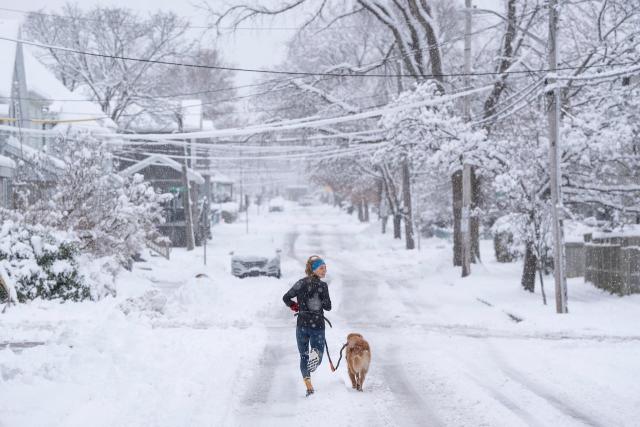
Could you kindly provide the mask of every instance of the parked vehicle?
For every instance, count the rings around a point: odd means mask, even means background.
[[[275,277],[279,279],[281,277],[280,258],[280,250],[275,250],[275,256],[268,256],[243,253],[243,254],[232,253],[231,264],[231,270],[233,275],[240,278],[251,276],[262,276],[260,275]]]
[[[269,201],[269,212],[280,212],[284,211],[284,206],[285,200],[281,197],[275,197]]]
[[[315,199],[311,196],[303,196],[299,201],[299,205],[305,207],[307,207],[312,205],[315,203]]]

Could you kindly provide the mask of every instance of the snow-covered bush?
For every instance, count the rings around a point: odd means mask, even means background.
[[[15,288],[18,301],[22,302],[37,298],[79,301],[91,298],[91,291],[80,272],[77,259],[78,253],[76,242],[57,237],[44,227],[24,225],[7,218],[8,214],[2,211],[4,220],[0,229],[0,264]],[[6,292],[0,286],[0,301],[7,298]]]
[[[218,205],[220,213],[222,220],[226,223],[232,223],[236,221],[238,217],[239,213],[239,205],[235,202],[225,202],[227,203],[222,203]]]
[[[78,250],[96,257],[114,256],[122,266],[129,266],[133,256],[142,249],[147,238],[152,238],[156,232],[155,225],[163,221],[161,203],[171,196],[158,194],[139,174],[125,179],[114,172],[113,156],[104,144],[87,134],[77,134],[71,139],[66,139],[59,144],[57,156],[64,160],[65,166],[57,175],[51,191],[51,197],[28,204],[23,208],[26,220],[33,224],[40,224],[62,231],[73,232],[78,238]]]
[[[494,248],[496,259],[499,262],[505,263],[512,262],[523,257],[525,243],[522,238],[522,231],[526,226],[526,222],[522,215],[518,214],[509,214],[497,219],[491,228],[493,236]]]
[[[127,315],[134,313],[141,315],[145,315],[152,318],[164,315],[168,299],[162,292],[154,289],[147,291],[141,296],[129,298],[118,306],[124,314]]]

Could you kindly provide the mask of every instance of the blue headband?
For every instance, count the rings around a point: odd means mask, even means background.
[[[325,265],[325,263],[322,259],[318,258],[312,262],[311,267],[312,271],[314,271],[320,267],[320,266]]]

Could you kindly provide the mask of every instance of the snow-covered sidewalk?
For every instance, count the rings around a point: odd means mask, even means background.
[[[640,333],[636,333],[640,309],[640,297],[613,297],[577,280],[570,281],[569,315],[554,315],[553,302],[543,307],[540,295],[526,293],[519,287],[520,264],[499,264],[492,261],[490,242],[483,242],[483,265],[474,265],[472,277],[459,279],[459,271],[450,266],[451,244],[435,238],[421,242],[421,251],[404,252],[400,244],[378,234],[378,225],[362,225],[334,208],[304,208],[287,206],[287,211],[252,218],[248,236],[243,223],[219,226],[209,247],[206,267],[201,247],[191,253],[175,249],[170,262],[154,256],[121,277],[118,297],[100,302],[62,305],[39,302],[13,308],[0,317],[0,426],[70,426],[283,425],[303,422],[312,425],[465,425],[636,425],[640,410],[640,386],[635,379],[640,373]],[[319,253],[327,259],[333,310],[326,314],[335,327],[326,331],[333,361],[348,332],[360,332],[372,344],[373,365],[361,394],[352,390],[345,369],[330,373],[325,360],[313,378],[317,394],[305,399],[294,336],[295,320],[280,298],[301,274],[305,259]],[[283,279],[231,277],[228,252],[250,246],[259,252],[274,245],[283,249]],[[552,281],[547,279],[547,295],[553,297]]]

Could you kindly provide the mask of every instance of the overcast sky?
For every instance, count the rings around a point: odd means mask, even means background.
[[[225,59],[237,67],[252,68],[267,68],[275,65],[283,60],[286,49],[286,44],[295,31],[287,29],[281,27],[295,27],[297,19],[297,14],[290,14],[283,18],[277,18],[246,24],[252,27],[259,27],[259,29],[241,30],[224,35],[217,41],[217,45],[223,50]],[[189,19],[193,25],[206,25],[206,12],[199,8],[194,6],[195,2],[190,2],[182,0],[82,0],[79,4],[83,7],[90,7],[97,4],[119,6],[135,9],[142,13],[155,11],[161,9],[166,11],[171,10]],[[39,10],[44,8],[47,12],[55,13],[68,1],[64,0],[0,0],[0,8],[7,8],[19,10]],[[237,80],[238,85],[251,83],[255,75],[248,73],[239,73]],[[0,17],[15,19],[21,19],[24,14],[0,10]],[[211,4],[225,4],[217,0],[212,0]],[[270,30],[266,27],[278,27]]]
[[[258,27],[254,29],[243,29],[224,36],[217,40],[217,44],[222,50],[227,61],[238,67],[249,68],[268,68],[278,64],[283,60],[286,52],[286,44],[295,32],[294,28],[304,21],[304,11],[300,11],[274,18],[263,19],[257,22],[247,23],[245,27]],[[189,19],[193,25],[206,25],[207,12],[195,6],[200,0],[82,0],[76,2],[83,7],[89,7],[99,4],[131,8],[142,13],[155,11],[159,9],[166,11],[170,10]],[[6,8],[27,11],[44,9],[51,13],[55,13],[69,0],[0,0],[0,8]],[[474,0],[473,4],[479,7],[503,8],[504,0]],[[236,80],[237,85],[251,84],[257,76],[251,73],[238,73]],[[240,2],[237,0],[208,0],[209,4],[222,8],[227,4]],[[24,14],[0,10],[0,17],[16,19],[22,18]],[[259,4],[282,4],[282,0],[261,0]]]

